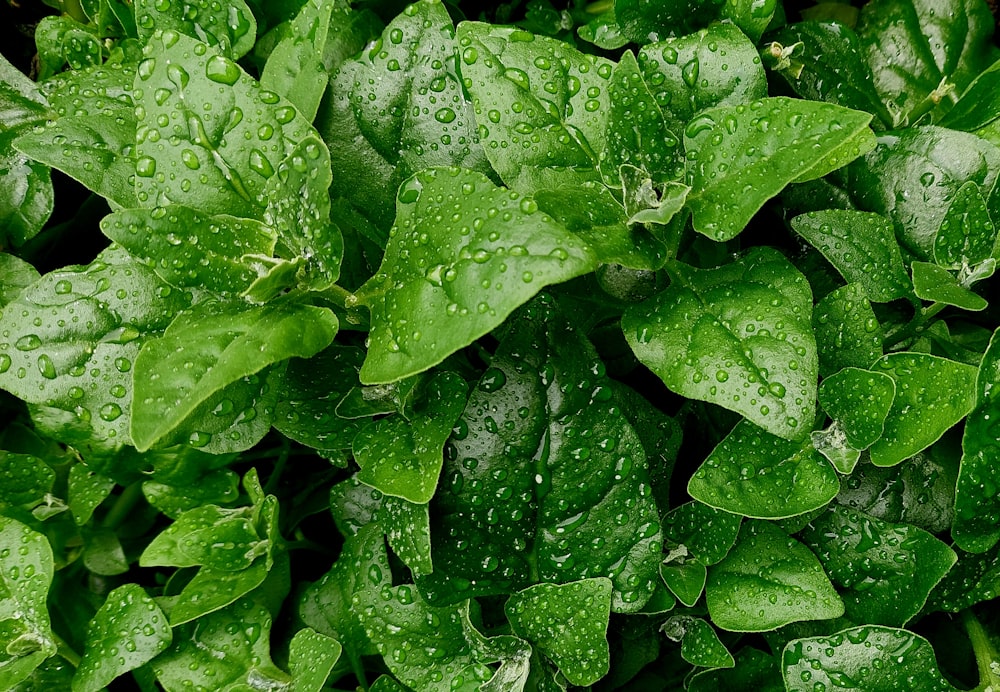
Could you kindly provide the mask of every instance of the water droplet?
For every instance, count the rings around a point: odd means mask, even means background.
[[[121,416],[123,412],[121,407],[115,403],[107,403],[100,408],[99,415],[102,419],[108,422],[114,421]]]
[[[444,107],[435,112],[434,116],[437,121],[443,123],[452,123],[456,118],[456,113],[450,108]]]
[[[45,354],[40,354],[37,359],[37,367],[40,374],[47,379],[55,379],[57,373],[51,357]]]
[[[40,347],[42,343],[40,338],[34,334],[28,334],[19,338],[15,343],[15,348],[21,351],[31,351]]]

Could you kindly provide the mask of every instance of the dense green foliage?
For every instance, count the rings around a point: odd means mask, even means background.
[[[1000,320],[990,292],[1000,248],[1000,51],[993,44],[994,19],[983,0],[872,0],[860,6],[751,0],[624,0],[500,2],[485,13],[461,2],[367,0],[51,0],[30,46],[0,59],[0,622],[0,688],[18,690],[479,690],[486,692],[589,690],[985,690],[1000,687],[1000,471]]]

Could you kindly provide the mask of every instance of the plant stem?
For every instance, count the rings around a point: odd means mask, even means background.
[[[81,656],[75,652],[69,644],[53,631],[52,635],[57,647],[57,654],[63,658],[75,668],[78,668],[81,661]]]
[[[910,342],[922,333],[928,325],[929,321],[945,308],[947,304],[936,302],[925,308],[917,308],[913,318],[903,327],[893,334],[887,335],[886,342],[887,349],[891,349],[902,344]]]
[[[980,681],[974,692],[987,692],[1000,690],[1000,658],[992,644],[986,631],[976,616],[972,612],[970,608],[961,612],[961,619],[970,639],[978,667]]]
[[[102,526],[108,529],[115,530],[123,523],[135,505],[142,496],[142,481],[137,481],[126,487],[117,499],[102,522]]]
[[[272,472],[268,478],[267,482],[263,489],[266,495],[273,493],[279,481],[290,454],[290,444],[287,440],[283,440],[275,461]]]

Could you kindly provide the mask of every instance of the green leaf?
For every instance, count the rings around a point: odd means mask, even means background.
[[[939,439],[945,432],[968,414],[975,406],[975,388],[976,368],[950,360],[926,354],[903,352],[883,356],[870,369],[891,376],[896,383],[896,395],[886,421],[884,434],[871,448],[871,461],[877,466],[892,466],[918,453]],[[910,414],[915,410],[923,413],[917,416]]]
[[[166,617],[160,608],[138,584],[125,584],[110,593],[90,624],[85,650],[72,685],[73,692],[94,691],[101,690],[116,678],[147,663],[169,646],[172,640],[172,633]]]
[[[972,0],[952,0],[942,3],[931,0],[875,0],[862,8],[857,30],[873,73],[876,88],[891,109],[907,114],[905,121],[916,122],[927,99],[936,104],[933,94],[946,80],[961,90],[989,64],[989,47],[994,21],[986,6]],[[961,21],[953,21],[951,17],[961,17]]]
[[[848,367],[864,369],[868,368],[883,354],[882,341],[882,329],[868,301],[864,287],[857,283],[850,283],[831,292],[817,303],[813,316],[813,324],[819,355],[819,373],[826,377]]]
[[[250,598],[244,598],[227,607],[174,630],[174,642],[169,648],[154,659],[151,665],[158,681],[167,692],[179,692],[195,686],[221,690],[285,689],[291,681],[289,676],[274,665],[270,656],[270,634],[272,617],[264,607]]]
[[[685,606],[693,607],[700,598],[707,581],[707,567],[699,562],[681,563],[670,563],[664,562],[660,567],[660,576],[672,595]],[[670,610],[675,604],[671,602],[665,611]],[[644,611],[649,609],[648,603]],[[670,559],[669,554],[666,560]]]
[[[431,552],[431,542],[429,512],[426,503],[422,504],[414,503],[399,497],[385,496],[378,520],[384,529],[390,546],[403,563],[407,565],[417,578],[433,571]]]
[[[836,496],[840,488],[836,472],[814,448],[810,438],[799,441],[789,441],[770,434],[748,421],[741,421],[725,439],[716,447],[688,483],[688,493],[697,500],[712,507],[749,517],[775,519],[791,517],[822,507]]]
[[[293,147],[315,131],[293,106],[273,92],[265,90],[228,57],[198,41],[170,30],[155,32],[144,49],[134,88],[138,126],[133,144],[135,151],[135,194],[141,207],[184,205],[210,215],[221,214],[258,219],[267,203],[267,184],[280,163],[293,151]]]
[[[931,595],[927,605],[927,612],[942,611],[956,613],[979,603],[995,599],[1000,593],[1000,548],[995,544],[992,548],[980,553],[968,553],[959,549],[957,563],[942,580]]]
[[[995,386],[1000,380],[1000,338],[995,331],[977,372],[975,407],[966,418],[962,444],[963,452],[955,493],[955,517],[952,528],[952,536],[958,546],[969,552],[982,552],[993,547],[1000,538],[1000,523],[995,518],[1000,512],[1000,488],[993,479],[992,470],[997,451],[1000,446],[1000,432],[997,428],[997,422],[1000,418],[1000,390]]]
[[[817,179],[847,164],[875,147],[875,139],[868,127],[872,115],[830,104],[783,97],[774,97],[753,101],[746,105],[717,107],[703,111],[687,124],[684,134],[684,146],[690,163],[687,182],[693,188],[687,200],[696,230],[717,241],[729,240],[739,234],[765,202],[776,195],[790,183]]]
[[[0,450],[0,508],[19,507],[29,509],[43,500],[51,491],[55,481],[55,473],[43,460],[32,455],[14,453]]]
[[[89,469],[84,464],[74,464],[69,471],[68,481],[67,500],[75,522],[79,525],[86,524],[90,519],[95,509],[108,497],[115,486],[114,481]]]
[[[384,586],[379,589],[368,588],[355,594],[354,603],[368,636],[378,649],[390,671],[409,687],[430,692],[446,692],[450,690],[475,691],[492,676],[493,672],[485,663],[495,659],[490,656],[484,638],[475,631],[469,619],[469,600],[457,606],[439,608],[427,604],[413,585]]]
[[[382,264],[377,274],[358,291],[359,301],[372,309],[369,350],[360,374],[363,384],[392,382],[427,369],[499,325],[517,308],[548,284],[564,281],[596,268],[592,250],[538,209],[534,200],[496,187],[486,176],[458,169],[428,169],[404,182],[397,197],[397,218]],[[444,214],[445,222],[435,220]]]
[[[177,519],[183,513],[203,505],[214,504],[233,504],[238,498],[238,475],[227,469],[220,469],[213,471],[208,471],[193,484],[177,486],[145,480],[142,485],[143,495],[149,503],[170,518]]]
[[[533,644],[557,665],[562,673],[571,684],[582,686],[591,685],[608,673],[610,662],[610,656],[606,637],[610,612],[612,584],[607,578],[594,578],[563,584],[540,583],[513,594],[504,607],[514,632]]]
[[[321,106],[316,125],[332,153],[333,196],[344,196],[378,227],[385,229],[392,225],[395,194],[402,182],[425,167],[458,166],[486,174],[491,170],[478,139],[474,115],[465,95],[457,62],[458,48],[453,22],[440,0],[419,0],[389,23],[380,37],[357,57],[344,63],[331,79],[330,96]]]
[[[98,440],[103,447],[113,448],[128,444],[132,386],[132,368],[142,344],[165,328],[176,312],[188,305],[189,297],[164,285],[154,273],[130,259],[122,249],[112,246],[89,265],[68,267],[48,273],[5,308],[0,323],[0,386],[26,401],[48,407],[62,420],[89,432],[86,438]]]
[[[257,21],[244,0],[230,0],[226,3],[214,3],[209,0],[194,0],[190,3],[168,2],[153,0],[135,0],[135,16],[138,35],[141,40],[148,41],[155,36],[156,30],[170,30],[196,39],[218,49],[221,53],[234,60],[240,58],[251,50],[256,39]]]
[[[680,177],[680,142],[670,130],[658,104],[650,92],[632,52],[626,51],[614,69],[609,86],[610,110],[605,148],[599,153],[599,166],[604,182],[610,186],[615,186],[620,182],[619,169],[622,165],[630,165],[645,171],[658,183]]]
[[[29,263],[11,254],[0,252],[0,292],[0,309],[18,297],[24,289],[37,281],[40,277],[38,271]]]
[[[936,263],[947,268],[968,271],[971,265],[976,265],[997,256],[997,230],[989,214],[987,204],[978,185],[970,181],[960,187],[951,202],[946,215],[934,238],[933,256]]]
[[[960,284],[958,280],[946,269],[938,265],[925,262],[915,261],[911,264],[914,292],[919,298],[957,307],[971,311],[982,311],[988,306],[988,302],[982,297]]]
[[[599,14],[588,22],[579,26],[576,31],[580,39],[607,50],[616,50],[626,45],[630,41],[621,32],[614,15],[613,10]]]
[[[697,673],[689,680],[688,691],[693,692],[715,692],[719,690],[753,690],[759,692],[785,692],[785,687],[782,683],[776,659],[772,656],[750,646],[745,646],[735,653],[735,667],[728,669],[716,669]]]
[[[690,398],[708,401],[740,413],[769,432],[793,440],[807,433],[814,417],[817,368],[816,347],[809,322],[812,297],[808,282],[782,255],[768,248],[755,248],[742,257],[718,268],[702,270],[673,261],[669,266],[673,281],[668,288],[648,301],[625,311],[621,326],[635,355],[673,391]]]
[[[613,584],[613,607],[616,612],[638,611],[654,591],[662,540],[647,469],[647,457],[632,426],[615,403],[610,381],[590,344],[553,310],[551,299],[541,298],[519,313],[472,393],[447,447],[442,482],[431,508],[434,572],[417,581],[424,595],[436,605],[478,595],[508,594],[540,581],[559,583],[608,574]]]
[[[35,28],[35,37],[38,50],[39,77],[45,79],[60,71],[68,64],[70,69],[77,70],[84,69],[89,66],[100,65],[103,59],[103,52],[100,40],[94,33],[92,28],[85,26],[68,16],[49,16],[42,19]]]
[[[294,147],[285,159],[277,165],[276,174],[269,179],[265,189],[267,200],[264,218],[277,231],[280,242],[296,257],[306,260],[316,288],[327,288],[339,279],[340,265],[345,249],[340,229],[330,221],[330,200],[328,192],[331,182],[330,154],[323,142],[315,136],[307,136]]]
[[[360,430],[353,442],[354,457],[361,469],[358,479],[384,493],[418,504],[426,504],[434,495],[443,462],[442,449],[451,432],[452,426],[464,408],[466,384],[456,373],[441,373],[428,383],[423,406],[418,405],[410,419],[394,416],[375,421]]]
[[[670,554],[683,545],[686,555],[677,555],[688,561],[692,560],[704,565],[712,565],[722,560],[735,543],[742,519],[737,515],[719,510],[697,501],[685,503],[675,508],[664,516],[663,523],[664,542],[668,556],[665,560],[670,561]]]
[[[873,129],[884,129],[894,126],[894,116],[883,102],[880,94],[876,88],[865,50],[857,34],[844,23],[831,21],[804,21],[788,25],[773,35],[773,41],[783,48],[798,46],[792,55],[794,68],[776,70],[799,96],[805,99],[827,102],[874,114]]]
[[[880,134],[876,148],[849,166],[847,187],[855,204],[861,209],[886,215],[894,221],[898,239],[903,247],[921,259],[929,259],[933,252],[935,237],[959,189],[970,180],[979,185],[988,200],[992,200],[1000,167],[1000,149],[974,135],[934,126],[920,126]]]
[[[823,380],[818,393],[819,403],[830,417],[836,422],[845,435],[848,443],[855,449],[864,450],[881,437],[884,430],[884,423],[889,412],[895,395],[895,381],[884,373],[854,368],[844,368]]]
[[[100,228],[104,234],[127,249],[129,253],[154,272],[165,282],[177,287],[202,288],[219,293],[239,293],[257,279],[260,265],[252,255],[272,255],[275,245],[274,231],[258,221],[223,215],[209,216],[189,207],[172,205],[148,209],[128,209],[103,217]]]
[[[594,182],[586,182],[580,185],[538,191],[534,196],[540,210],[580,239],[592,250],[599,262],[606,264],[615,264],[630,268],[650,270],[659,268],[666,257],[666,248],[642,226],[628,226],[634,219],[627,218],[626,211],[607,186]]]
[[[10,517],[0,516],[0,544],[6,547],[0,551],[0,686],[9,689],[29,676],[38,665],[56,652],[56,642],[50,626],[49,613],[45,603],[52,582],[54,569],[52,551],[46,537]]]
[[[833,503],[823,515],[811,521],[801,535],[802,540],[818,557],[844,600],[846,616],[851,621],[902,627],[919,613],[932,590],[956,562],[957,556],[948,546],[930,534],[912,525],[890,523]]]
[[[135,380],[138,385],[131,431],[135,446],[141,451],[148,449],[174,430],[205,401],[219,390],[276,362],[295,356],[308,358],[328,346],[336,333],[337,323],[335,315],[326,309],[288,302],[275,303],[267,306],[240,308],[210,301],[178,316],[160,339],[149,341],[136,359]]]
[[[899,247],[891,221],[879,215],[847,210],[827,210],[800,215],[791,220],[792,227],[830,261],[848,283],[858,283],[868,299],[877,302],[887,302],[910,295],[911,285],[904,268]]]
[[[730,24],[720,23],[692,34],[671,38],[644,46],[639,52],[638,61],[643,75],[671,130],[680,135],[685,125],[701,110],[717,106],[734,106],[767,96],[767,84],[756,47],[738,28]]]
[[[701,618],[684,615],[670,617],[661,627],[661,631],[671,640],[681,642],[681,658],[695,666],[709,668],[731,668],[735,666],[735,660],[719,639],[717,634],[710,624]]]
[[[342,652],[342,647],[337,641],[310,628],[303,628],[296,632],[290,642],[289,665],[293,679],[292,692],[320,692]]]
[[[334,3],[327,0],[308,0],[290,23],[288,33],[272,50],[261,74],[261,87],[279,94],[291,102],[307,121],[313,121],[319,108],[320,101],[328,83],[329,77],[324,61],[326,46]]]
[[[352,419],[340,416],[336,411],[339,403],[357,386],[358,374],[364,358],[364,351],[356,347],[334,344],[310,358],[291,360],[282,381],[280,398],[275,410],[274,427],[289,438],[319,450],[336,450],[349,449],[356,434],[367,422],[364,417]]]
[[[948,128],[968,132],[974,132],[994,122],[1000,115],[1000,96],[998,90],[1000,83],[1000,61],[997,61],[978,74],[954,105],[942,119],[939,124]]]
[[[46,100],[37,86],[0,55],[0,123],[4,127],[0,136],[0,227],[0,247],[11,245],[19,246],[36,235],[52,212],[54,199],[49,171],[46,167],[30,160],[12,146],[13,140],[20,135],[30,131],[34,126],[43,124],[47,116]]]
[[[183,513],[148,545],[140,558],[140,566],[167,566],[186,567],[204,565],[216,570],[234,572],[245,569],[268,548],[263,537],[259,535],[252,521],[253,510],[249,507],[229,509],[211,505],[204,505]]]
[[[795,692],[814,692],[820,684],[826,688],[863,689],[872,692],[888,692],[914,686],[930,691],[949,691],[954,689],[942,676],[938,668],[934,650],[926,639],[914,633],[894,628],[871,625],[847,629],[828,637],[815,637],[792,640],[786,645],[782,653],[782,673],[788,690]]]
[[[572,186],[590,180],[599,180],[597,169],[600,153],[607,147],[608,123],[611,102],[613,63],[605,59],[581,53],[562,41],[529,33],[521,29],[495,26],[474,22],[464,22],[459,25],[457,35],[461,52],[461,71],[473,105],[480,138],[490,163],[506,185],[524,193],[565,185]]]
[[[614,5],[615,14],[623,34],[632,41],[639,42],[656,41],[659,34],[685,34],[708,24],[718,17],[726,0],[710,0],[703,2],[692,0],[667,0],[663,1],[645,0],[615,0]]]

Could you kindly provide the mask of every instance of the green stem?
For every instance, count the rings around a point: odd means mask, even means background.
[[[124,491],[120,494],[104,519],[101,525],[105,528],[113,530],[117,529],[125,520],[135,505],[142,496],[142,481],[138,481],[124,488]]]
[[[973,692],[983,692],[1000,689],[1000,658],[992,644],[986,631],[978,619],[969,608],[961,612],[961,619],[970,639],[979,672],[979,684]]]
[[[53,631],[52,635],[57,647],[57,654],[63,658],[75,668],[78,668],[81,661],[81,656],[75,652],[71,646],[57,634]]]
[[[888,350],[905,343],[911,342],[926,329],[930,321],[948,305],[936,302],[925,308],[918,308],[909,323],[896,332],[888,335],[884,342]]]
[[[272,472],[269,477],[267,482],[263,489],[266,494],[272,494],[276,488],[288,459],[290,455],[290,444],[287,440],[283,440],[275,461]]]

